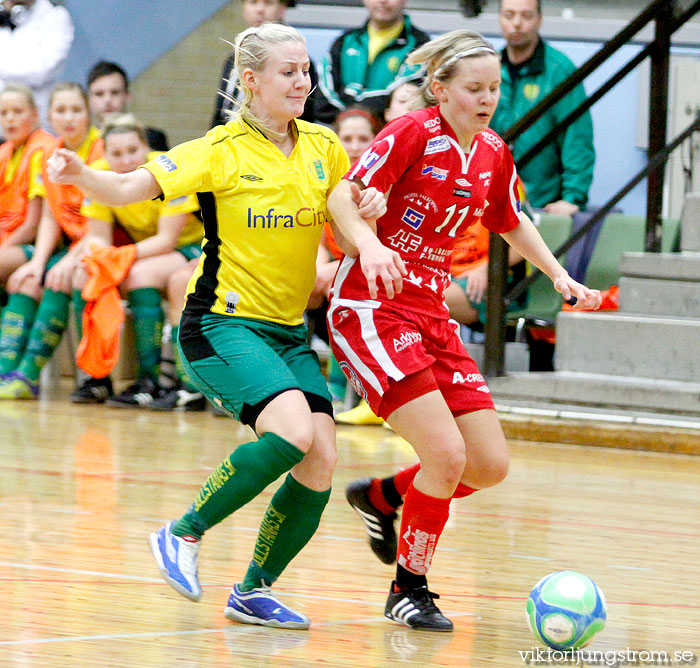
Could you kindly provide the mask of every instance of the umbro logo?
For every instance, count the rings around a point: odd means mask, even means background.
[[[262,177],[256,176],[258,175],[248,174],[243,174],[245,175],[241,175],[241,178],[251,181],[263,181]]]

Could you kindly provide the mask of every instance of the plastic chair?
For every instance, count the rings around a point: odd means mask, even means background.
[[[509,311],[506,316],[507,323],[519,322],[519,330],[525,322],[540,325],[552,325],[562,307],[562,297],[553,287],[550,279],[542,274],[528,287],[528,298],[526,306],[518,311]],[[538,229],[544,241],[552,251],[556,251],[572,234],[572,219],[567,216],[558,216],[542,213],[540,216]],[[566,261],[566,254],[558,259],[563,265]]]
[[[619,267],[622,254],[626,252],[642,252],[644,248],[646,220],[642,216],[622,214],[610,214],[605,219],[586,270],[585,283],[588,287],[601,290],[606,289],[610,286],[618,284],[620,276],[620,271]]]

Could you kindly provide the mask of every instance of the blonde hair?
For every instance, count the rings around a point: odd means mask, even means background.
[[[18,83],[8,83],[0,92],[0,97],[5,93],[15,93],[23,95],[31,109],[38,110],[33,92],[28,86]]]
[[[136,133],[139,138],[144,144],[148,145],[146,130],[143,124],[131,113],[114,113],[106,116],[102,133],[102,137],[105,141],[110,134],[122,134],[132,132]]]
[[[499,54],[490,43],[477,32],[461,29],[446,33],[426,43],[407,56],[406,62],[411,65],[423,65],[425,70],[425,77],[419,89],[419,94],[426,106],[435,105],[437,101],[431,89],[432,81],[437,80],[446,83],[454,76],[458,62],[464,58],[472,58],[490,55],[500,58]]]
[[[250,69],[255,72],[261,72],[267,64],[277,45],[289,42],[298,42],[305,45],[305,39],[298,31],[291,27],[283,24],[267,22],[258,27],[252,27],[240,33],[237,37],[234,44],[234,60],[238,78],[238,86],[244,95],[242,101],[238,102],[234,99],[224,94],[234,105],[234,109],[228,112],[229,119],[238,117],[256,126],[266,135],[279,140],[283,140],[286,135],[273,130],[267,125],[266,120],[256,115],[252,110],[253,92],[246,85],[242,76],[245,69]]]
[[[63,82],[55,85],[51,91],[49,101],[49,108],[53,103],[54,98],[57,93],[67,91],[74,91],[78,93],[83,100],[86,109],[89,110],[89,102],[87,93],[81,84],[74,82]]]

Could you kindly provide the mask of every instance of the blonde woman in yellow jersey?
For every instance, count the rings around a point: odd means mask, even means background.
[[[112,382],[108,376],[100,378],[85,378],[71,396],[74,403],[100,403],[106,401],[107,405],[124,408],[147,407],[163,395],[158,383],[164,315],[160,302],[171,274],[187,265],[188,260],[201,255],[202,226],[196,197],[191,195],[164,202],[157,200],[133,203],[125,206],[108,207],[89,200],[84,202],[81,212],[88,220],[88,234],[85,245],[86,250],[95,244],[106,246],[136,244],[137,258],[120,286],[122,296],[127,299],[132,316],[138,361],[137,382],[112,398]],[[149,160],[158,157],[161,153],[149,150],[145,127],[132,114],[117,114],[107,120],[103,131],[104,157],[91,165],[95,169],[112,171],[121,174],[132,171]],[[79,330],[85,303],[80,295],[88,277],[81,262],[72,277],[73,300]]]
[[[88,169],[73,153],[60,150],[51,159],[50,178],[82,187],[90,198],[112,206],[162,196],[167,200],[196,192],[205,225],[204,253],[191,279],[178,339],[190,378],[209,398],[255,429],[259,439],[239,446],[208,478],[187,514],[150,535],[150,545],[163,576],[179,593],[198,601],[202,594],[196,571],[201,535],[258,494],[284,473],[289,472],[265,513],[251,564],[242,582],[233,586],[225,611],[225,617],[246,623],[301,629],[309,627],[309,617],[288,607],[274,596],[270,587],[314,533],[330,494],[331,477],[337,459],[330,397],[316,357],[307,344],[302,315],[314,282],[316,256],[324,223],[329,217],[325,200],[350,166],[347,155],[332,130],[298,120],[310,91],[309,60],[302,35],[288,26],[267,23],[240,33],[235,43],[235,61],[245,96],[241,106],[227,124],[213,129],[203,138],[182,144],[132,173],[116,174]],[[371,220],[385,212],[384,196],[372,188],[355,197],[363,216]]]

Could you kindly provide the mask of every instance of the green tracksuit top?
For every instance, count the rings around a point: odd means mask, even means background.
[[[369,45],[368,22],[360,28],[346,31],[335,40],[321,63],[317,96],[317,121],[331,123],[340,111],[354,104],[361,104],[381,118],[390,92],[403,82],[420,78],[420,66],[409,66],[404,62],[409,53],[430,40],[428,35],[411,24],[410,17],[404,14],[404,26],[399,36],[378,53],[373,61],[369,63]]]
[[[518,172],[525,185],[528,202],[536,209],[562,199],[584,208],[588,200],[588,193],[592,180],[595,158],[591,114],[587,111],[524,166],[518,166]],[[501,95],[498,107],[490,125],[501,136],[559,84],[577,69],[567,56],[540,40],[532,57],[518,68],[511,67],[505,48],[502,52],[502,76]],[[511,149],[516,162],[533,146],[544,137],[549,135],[554,127],[577,107],[585,98],[584,87],[579,85],[546,113],[532,126],[516,139]]]

